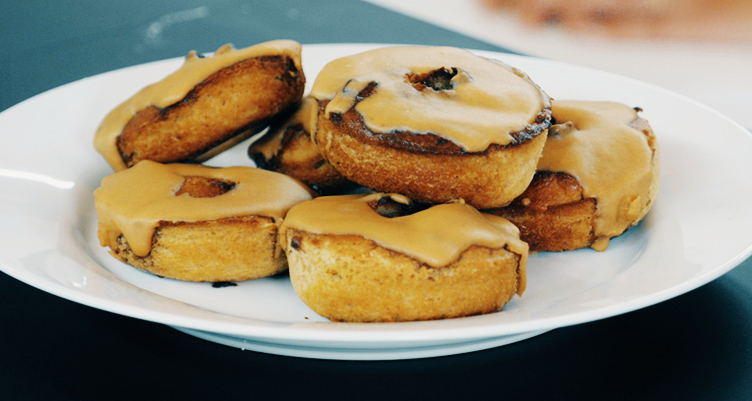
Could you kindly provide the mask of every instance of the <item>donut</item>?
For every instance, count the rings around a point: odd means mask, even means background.
[[[323,158],[315,145],[310,139],[312,111],[314,111],[315,99],[306,96],[292,115],[271,126],[269,132],[252,143],[248,148],[249,157],[255,162],[258,167],[288,175],[301,181],[320,194],[327,195],[343,193],[357,185],[346,179]]]
[[[277,244],[278,229],[288,209],[297,203],[311,199],[309,189],[297,181],[284,175],[251,167],[214,168],[195,164],[164,164],[145,160],[128,169],[106,176],[94,193],[98,224],[98,238],[102,247],[108,247],[112,256],[125,263],[159,276],[188,281],[207,282],[241,281],[273,275],[286,270],[286,261]]]
[[[324,158],[345,177],[375,191],[401,193],[419,202],[441,203],[460,199],[477,208],[503,207],[524,191],[535,173],[536,163],[545,142],[545,133],[550,123],[550,98],[524,73],[503,63],[479,57],[468,51],[449,47],[400,46],[379,48],[334,60],[325,66],[315,79],[310,95],[316,99],[318,106],[312,138]]]
[[[529,243],[531,251],[564,251],[589,247],[599,251],[607,249],[610,239],[620,235],[643,219],[651,208],[658,190],[659,178],[659,153],[654,132],[647,121],[638,115],[639,109],[615,102],[563,100],[553,102],[553,118],[555,122],[549,130],[547,141],[530,187],[507,207],[485,211],[507,218],[519,227],[522,239]]]
[[[298,296],[315,312],[333,321],[358,322],[382,322],[445,319],[499,311],[516,294],[521,295],[525,289],[528,246],[520,240],[517,228],[508,221],[497,216],[481,214],[478,210],[461,201],[437,205],[419,205],[398,194],[373,193],[364,195],[323,196],[291,207],[280,229],[280,240],[288,259],[290,280]]]
[[[272,119],[299,101],[304,89],[305,79],[301,64],[301,45],[295,41],[279,40],[264,43],[238,50],[229,45],[222,46],[211,56],[203,57],[193,51],[188,54],[182,67],[162,80],[144,88],[114,109],[106,116],[96,132],[94,146],[116,172],[131,167],[141,160],[149,160],[165,163],[182,162],[201,162],[231,147],[267,126]]]

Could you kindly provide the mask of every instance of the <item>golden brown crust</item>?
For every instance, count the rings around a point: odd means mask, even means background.
[[[295,290],[304,302],[316,312],[334,321],[361,322],[384,322],[438,319],[459,317],[500,311],[518,290],[520,283],[520,256],[507,250],[474,246],[463,252],[456,262],[441,268],[434,268],[402,254],[379,246],[372,241],[359,236],[347,235],[316,234],[297,230],[288,230],[284,242],[290,268],[290,277]]]
[[[161,162],[184,162],[201,160],[216,153],[212,151],[228,141],[233,144],[266,126],[272,118],[300,100],[304,89],[305,79],[303,72],[297,69],[293,60],[285,56],[263,56],[245,60],[220,70],[195,87],[182,101],[163,109],[149,107],[140,111],[128,122],[117,140],[117,147],[127,167],[145,159]]]
[[[529,244],[531,251],[566,251],[590,246],[594,240],[593,223],[596,203],[593,198],[583,198],[583,189],[575,178],[565,173],[554,173],[546,171],[539,171],[535,175],[529,187],[507,207],[483,211],[503,217],[513,222],[520,230],[520,238]]]
[[[113,239],[113,243],[108,244],[112,255],[125,263],[159,276],[188,281],[206,282],[241,281],[274,275],[286,269],[286,256],[276,251],[277,226],[271,218],[256,216],[241,217],[197,222],[160,222],[152,241],[152,250],[146,257],[139,257],[133,253],[122,235]]]
[[[362,124],[362,120],[354,110],[333,119],[324,118],[323,104],[320,105],[315,141],[323,157],[331,163],[344,177],[377,191],[401,193],[419,202],[439,203],[460,199],[478,208],[491,208],[503,206],[509,203],[527,187],[535,171],[537,161],[546,139],[544,134],[533,135],[525,141],[515,145],[493,146],[484,152],[474,153],[456,153],[452,148],[457,146],[446,141],[429,145],[427,141],[416,145],[427,151],[410,150],[408,145],[396,147],[379,139]],[[422,134],[410,137],[423,138]]]

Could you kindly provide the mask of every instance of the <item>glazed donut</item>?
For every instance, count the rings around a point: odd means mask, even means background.
[[[324,159],[310,138],[312,113],[316,101],[310,97],[305,97],[295,112],[290,117],[272,125],[268,133],[251,144],[248,151],[250,157],[258,167],[288,175],[301,181],[320,194],[327,195],[343,193],[355,186],[353,182],[345,178]]]
[[[516,294],[521,295],[525,290],[528,246],[520,240],[517,228],[508,221],[493,215],[484,215],[462,201],[420,208],[401,194],[377,194],[319,197],[292,207],[280,229],[280,239],[288,258],[290,279],[297,294],[315,312],[333,321],[362,322],[411,321],[451,318],[499,311]]]
[[[520,228],[521,238],[529,243],[531,250],[546,251],[562,251],[588,247],[601,251],[606,249],[611,238],[616,237],[643,219],[650,209],[658,191],[659,171],[659,154],[654,133],[647,120],[637,116],[640,110],[614,102],[568,101],[553,101],[553,116],[555,123],[549,130],[547,143],[537,167],[538,171],[529,188],[506,208],[486,211],[510,219]]]
[[[186,281],[213,282],[248,280],[272,275],[286,270],[286,261],[277,244],[278,228],[288,209],[297,203],[311,199],[309,189],[291,177],[250,167],[215,168],[190,164],[162,164],[146,160],[129,169],[106,176],[94,193],[96,210],[98,217],[98,237],[102,247],[109,247],[111,255],[123,262],[157,275]]]
[[[226,45],[217,50],[213,56],[201,57],[194,51],[189,53],[182,67],[162,80],[143,89],[110,112],[97,130],[94,143],[96,148],[116,172],[129,167],[141,160],[151,160],[164,163],[177,162],[200,162],[218,154],[267,126],[274,117],[299,101],[304,90],[305,80],[301,64],[301,45],[293,41],[281,40],[264,43],[238,50]]]
[[[533,176],[537,160],[545,142],[545,133],[550,123],[550,98],[521,71],[500,62],[482,58],[464,50],[446,47],[407,47],[381,48],[335,60],[326,65],[315,80],[311,93],[319,105],[312,137],[323,157],[347,178],[376,191],[401,193],[417,201],[439,203],[461,199],[478,208],[498,207],[508,204],[526,188]]]

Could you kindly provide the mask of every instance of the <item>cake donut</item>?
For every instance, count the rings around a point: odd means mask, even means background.
[[[566,100],[553,102],[554,125],[549,129],[547,141],[534,178],[528,189],[507,207],[486,211],[510,219],[520,228],[521,238],[529,243],[531,250],[546,251],[563,251],[589,247],[599,251],[605,250],[611,238],[618,236],[642,220],[651,208],[658,190],[659,174],[659,155],[655,135],[647,120],[637,116],[640,110],[620,103]]]
[[[461,49],[446,47],[420,47],[407,46],[380,48],[334,60],[325,66],[315,79],[310,95],[316,99],[318,107],[312,137],[323,157],[347,178],[376,191],[401,193],[416,201],[439,203],[460,199],[478,208],[490,208],[506,205],[523,192],[532,178],[545,141],[545,133],[550,123],[550,98],[524,73],[503,63],[483,58]]]
[[[101,246],[110,248],[110,254],[123,262],[159,276],[182,280],[204,282],[241,281],[273,275],[286,269],[286,261],[277,244],[278,229],[288,209],[297,203],[311,199],[309,189],[297,181],[284,175],[250,167],[215,168],[191,164],[162,164],[145,160],[128,169],[104,177],[99,188],[94,193],[96,210],[98,217],[98,236]]]
[[[162,80],[144,88],[114,109],[106,116],[96,132],[94,145],[115,171],[131,167],[141,160],[151,160],[164,163],[177,162],[200,162],[216,155],[266,127],[273,118],[299,101],[305,87],[305,78],[301,64],[301,45],[288,39],[263,43],[243,49],[235,49],[230,45],[221,46],[212,56],[203,57],[193,51],[188,54],[182,67]]]
[[[499,311],[515,294],[522,295],[526,284],[527,244],[520,240],[517,228],[508,221],[497,216],[482,214],[476,209],[460,201],[428,207],[419,207],[402,195],[376,193],[365,195],[347,195],[320,197],[291,207],[280,229],[280,241],[287,255],[291,282],[297,294],[315,312],[333,321],[360,322],[412,321],[451,318]]]
[[[342,193],[357,185],[344,177],[323,158],[310,137],[312,112],[316,110],[314,98],[304,97],[297,109],[289,118],[283,119],[271,126],[269,132],[251,144],[248,151],[250,157],[258,167],[288,175],[301,181],[318,193],[326,195]]]

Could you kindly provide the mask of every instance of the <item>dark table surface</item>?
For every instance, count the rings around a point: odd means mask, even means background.
[[[351,399],[481,399],[626,399],[739,400],[752,398],[752,260],[748,260],[729,273],[693,291],[660,304],[604,320],[558,329],[512,345],[454,356],[398,361],[336,361],[295,358],[245,351],[197,339],[166,326],[106,312],[53,296],[0,273],[0,400],[217,399],[289,399],[312,396]],[[90,1],[7,1],[0,4],[0,110],[56,86],[117,68],[183,55],[189,50],[212,51],[227,41],[241,47],[272,39],[287,38],[304,43],[406,43],[455,46],[502,51],[497,47],[358,1],[183,1],[179,2],[135,0],[130,2]]]

